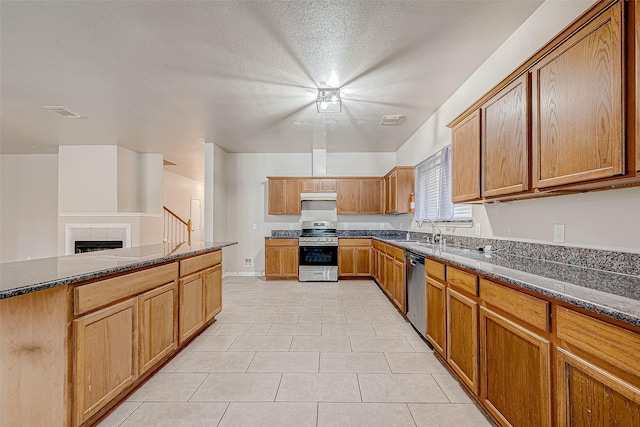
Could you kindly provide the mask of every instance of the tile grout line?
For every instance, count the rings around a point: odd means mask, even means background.
[[[284,374],[285,373],[280,373],[280,378],[277,389],[276,390],[276,394],[275,394],[273,402],[275,403],[277,402],[277,398],[282,381]]]
[[[203,379],[190,396],[186,401],[186,402],[190,402],[199,389],[209,376],[210,374],[211,373],[207,373]]]
[[[433,373],[428,374],[431,376],[434,381],[438,386],[438,387],[449,402],[451,404],[453,403],[438,381],[437,380],[433,375]]]
[[[415,426],[417,426],[417,423],[414,416],[413,412],[412,412],[408,402],[405,402],[405,406],[406,405],[411,417],[413,421]]]
[[[220,419],[216,425],[216,427],[220,426],[224,417],[230,406],[231,402],[227,402],[227,406],[226,406]]]

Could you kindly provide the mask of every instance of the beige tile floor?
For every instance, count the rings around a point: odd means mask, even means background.
[[[265,282],[262,278],[229,277],[224,279],[224,307],[215,322],[101,423],[100,427],[123,426],[272,426],[285,427],[368,426],[438,426],[475,427],[492,425],[413,329],[399,314],[373,281],[343,281],[332,283]]]

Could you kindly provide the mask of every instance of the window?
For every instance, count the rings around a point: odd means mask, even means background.
[[[469,223],[472,219],[470,204],[453,204],[451,200],[451,147],[447,146],[416,166],[416,193],[415,220],[429,219],[438,222],[454,222]]]

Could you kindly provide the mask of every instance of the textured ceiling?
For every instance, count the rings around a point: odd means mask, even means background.
[[[57,153],[57,145],[115,144],[140,152],[159,152],[176,165],[167,169],[202,180],[204,142],[213,142],[229,152],[310,152],[312,148],[326,148],[328,152],[395,152],[415,131],[539,5],[542,1],[355,1],[168,1],[0,2],[1,153]],[[318,89],[330,80],[342,89],[343,113],[318,114],[314,102]],[[87,117],[70,120],[44,109],[43,105],[62,105]],[[379,123],[384,114],[403,114],[408,118],[400,127],[382,127]]]

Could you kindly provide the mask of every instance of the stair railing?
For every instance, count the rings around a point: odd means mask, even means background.
[[[191,238],[192,224],[191,219],[185,221],[167,207],[163,205],[164,213],[164,219],[163,242],[186,242],[191,243]]]

